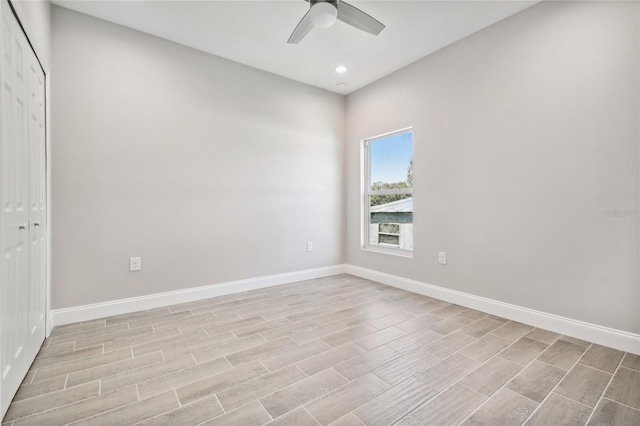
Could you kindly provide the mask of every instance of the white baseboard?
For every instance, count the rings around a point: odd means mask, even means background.
[[[337,265],[326,267],[273,275],[175,291],[62,309],[52,310],[48,324],[61,325],[166,306],[257,289],[346,273],[442,300],[569,336],[640,355],[640,335],[568,318],[433,285],[365,268],[349,265]]]
[[[55,326],[101,318],[188,302],[252,290],[341,274],[345,272],[345,264],[332,266],[240,280],[224,283],[149,295],[74,307],[52,310],[50,314],[52,318],[51,325]]]
[[[406,290],[435,298],[509,319],[569,336],[640,355],[640,335],[568,318],[486,298],[409,279],[373,270],[346,264],[345,272],[357,276]]]

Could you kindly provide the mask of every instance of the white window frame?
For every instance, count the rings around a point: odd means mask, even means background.
[[[402,249],[398,247],[375,245],[369,244],[370,220],[370,206],[369,197],[377,195],[413,194],[413,188],[386,190],[371,190],[371,159],[370,150],[371,142],[397,134],[404,133],[411,133],[412,141],[414,141],[413,127],[408,127],[361,140],[361,164],[362,176],[361,180],[362,184],[361,189],[361,219],[362,223],[361,232],[361,248],[362,250],[413,258],[413,250]]]

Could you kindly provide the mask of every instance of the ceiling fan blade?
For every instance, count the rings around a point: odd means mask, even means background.
[[[298,44],[310,31],[313,28],[314,24],[311,17],[310,11],[308,11],[301,20],[295,28],[287,42],[291,44]]]
[[[374,35],[378,35],[385,27],[382,23],[359,9],[341,0],[340,0],[337,5],[338,14],[336,18],[354,27]]]

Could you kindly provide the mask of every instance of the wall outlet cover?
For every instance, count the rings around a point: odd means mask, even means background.
[[[131,258],[130,259],[130,271],[140,271],[141,269],[141,258],[139,257],[133,257]]]

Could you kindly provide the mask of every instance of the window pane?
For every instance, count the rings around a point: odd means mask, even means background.
[[[373,140],[370,141],[370,170],[371,174],[370,179],[372,190],[403,188],[411,188],[413,180],[413,140],[411,132],[404,132]]]
[[[413,197],[409,194],[399,194],[395,195],[382,195],[369,197],[370,212],[369,223],[369,244],[387,247],[395,247],[407,250],[413,250]]]

